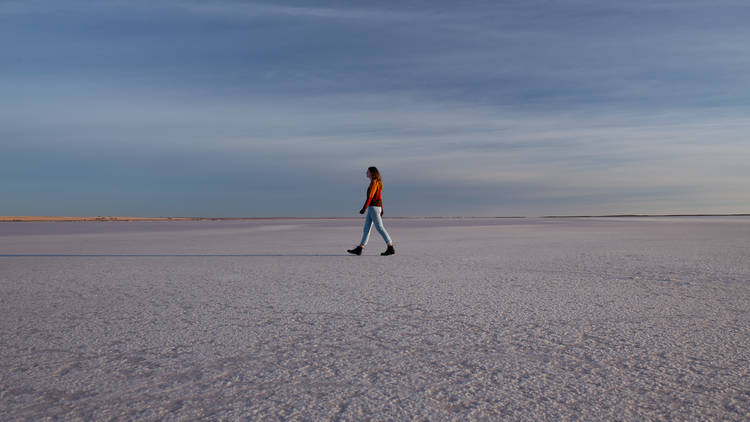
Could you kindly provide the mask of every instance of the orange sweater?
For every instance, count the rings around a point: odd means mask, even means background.
[[[367,208],[369,206],[375,206],[382,207],[382,200],[381,196],[382,188],[382,182],[373,179],[368,187],[366,195],[366,201],[363,208]]]

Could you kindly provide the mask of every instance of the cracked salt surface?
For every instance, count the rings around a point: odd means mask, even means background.
[[[342,254],[359,239],[359,220],[297,220],[293,221],[16,223],[0,223],[0,420],[109,420],[257,420],[350,420],[354,419],[503,420],[749,420],[750,412],[750,218],[713,218],[603,219],[516,219],[385,220],[396,242],[397,256],[381,257],[382,242],[374,236],[363,257]]]

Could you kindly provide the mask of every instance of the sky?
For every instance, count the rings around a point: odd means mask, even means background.
[[[139,216],[289,217],[356,216],[364,201],[367,166],[377,166],[383,175],[385,216],[517,216],[647,213],[749,213],[750,207],[750,3],[745,0],[517,1],[365,1],[101,0],[0,0],[0,215],[106,215]]]

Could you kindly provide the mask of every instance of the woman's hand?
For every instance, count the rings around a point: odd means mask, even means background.
[[[380,216],[382,217],[384,212],[381,208]]]
[[[367,209],[363,208],[359,211],[359,214],[364,214],[366,210]]]

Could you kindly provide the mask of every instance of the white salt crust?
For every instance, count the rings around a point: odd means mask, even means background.
[[[291,220],[220,222],[173,222],[1,223],[0,233],[0,420],[370,420],[748,420],[750,416],[750,218],[468,219],[388,219],[384,221],[395,242],[397,256],[379,257],[385,246],[375,232],[363,256],[349,256],[344,252],[360,240],[359,220]]]

